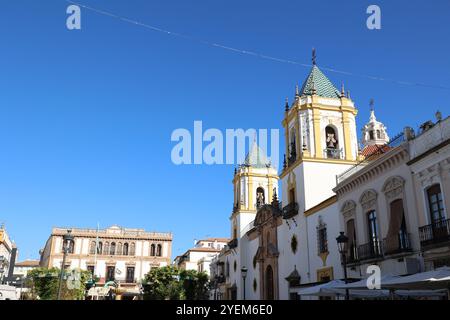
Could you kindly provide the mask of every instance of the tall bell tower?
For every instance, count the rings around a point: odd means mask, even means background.
[[[344,84],[339,91],[317,66],[315,50],[313,48],[312,67],[301,88],[296,87],[294,99],[291,104],[286,99],[284,118],[282,122],[285,134],[285,153],[283,169],[281,176],[283,183],[283,204],[298,202],[300,207],[306,210],[333,195],[332,190],[336,184],[336,176],[347,168],[355,164],[358,158],[358,144],[355,119],[357,110],[349,92],[345,92]]]
[[[232,214],[230,218],[231,222],[231,238],[235,239],[239,238],[247,231],[246,228],[254,219],[258,208],[263,205],[271,203],[275,192],[278,192],[278,182],[279,178],[277,173],[277,169],[273,168],[264,151],[254,142],[244,161],[235,171],[233,180],[234,192],[234,202]]]

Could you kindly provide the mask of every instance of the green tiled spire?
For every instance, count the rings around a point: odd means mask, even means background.
[[[252,145],[249,152],[246,157],[245,160],[244,164],[255,168],[264,168],[268,166],[270,166],[270,162],[266,156],[265,152],[257,145],[256,140]]]
[[[332,83],[314,63],[313,66],[307,78],[303,84],[300,92],[300,96],[306,95],[310,95],[314,92],[319,96],[329,98],[340,98],[340,93]]]

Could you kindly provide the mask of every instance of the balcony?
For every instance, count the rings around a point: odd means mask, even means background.
[[[382,247],[382,243],[378,239],[368,243],[359,246],[357,251],[359,260],[366,260],[379,259],[383,257]]]
[[[421,245],[423,247],[436,245],[450,241],[450,219],[440,219],[431,224],[423,226],[419,228],[419,234]]]
[[[298,214],[298,204],[295,202],[293,202],[283,207],[282,212],[283,219],[288,219],[293,217]]]
[[[324,154],[324,157],[330,159],[342,159],[343,157],[343,151],[341,147],[341,149],[327,148],[323,150]]]
[[[236,238],[234,239],[233,239],[230,241],[229,241],[227,245],[229,248],[230,249],[236,248],[238,245],[238,239]]]
[[[404,232],[400,232],[398,235],[387,237],[383,240],[383,252],[387,255],[403,253],[412,251],[412,248],[410,238],[410,234]]]

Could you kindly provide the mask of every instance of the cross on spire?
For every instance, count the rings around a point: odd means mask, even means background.
[[[371,98],[369,103],[370,107],[370,111],[374,111],[374,100],[375,99]]]
[[[316,49],[314,48],[312,48],[312,64],[315,65],[316,65]]]

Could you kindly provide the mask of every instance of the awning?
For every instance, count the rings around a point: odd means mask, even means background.
[[[342,285],[338,285],[337,288],[342,289],[355,289],[368,290],[367,282],[368,278],[367,278],[354,282],[346,284],[344,282]],[[393,281],[403,277],[387,274],[389,275],[381,276],[380,281],[381,287],[384,287],[384,283],[388,282],[389,281]]]
[[[416,289],[420,290],[441,289],[448,289],[450,285],[450,267],[443,267],[435,270],[426,272],[418,273],[412,275],[401,277],[384,282],[382,282],[382,287],[388,289],[408,289],[412,290]]]

